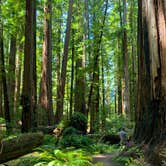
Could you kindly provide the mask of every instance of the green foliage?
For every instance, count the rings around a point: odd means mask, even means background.
[[[71,150],[62,151],[58,149],[51,152],[43,151],[41,154],[37,164],[34,165],[37,166],[47,166],[45,165],[52,166],[84,166],[92,166],[95,164],[92,164],[92,159],[87,153],[82,150],[75,150],[71,151]]]
[[[128,149],[124,148],[126,149],[122,149],[120,150],[120,154],[118,156],[114,157],[114,160],[118,163],[125,166],[149,166],[149,164],[145,162],[143,153],[142,152],[137,146],[135,146],[133,147]]]
[[[96,144],[92,146],[94,153],[107,154],[117,152],[119,147],[117,146],[119,145],[110,145],[112,146],[105,144],[100,143]]]
[[[89,147],[93,144],[93,140],[86,136],[79,135],[75,134],[71,135],[68,135],[64,137],[63,136],[59,142],[59,145],[63,148],[68,147],[83,148],[88,149],[86,148],[91,148]]]
[[[116,135],[119,129],[123,127],[126,129],[127,129],[128,136],[131,136],[133,133],[134,124],[125,117],[126,116],[120,115],[115,114],[113,115],[112,115],[110,119],[107,119],[107,122],[106,131],[108,131],[108,132]]]
[[[83,134],[85,134],[87,130],[87,119],[85,115],[79,112],[75,112],[71,117],[70,121],[69,122],[69,126],[71,126],[80,131],[82,131]]]
[[[162,160],[162,166],[166,166],[166,148],[164,148],[160,153],[159,155],[161,156]]]
[[[5,124],[5,119],[1,117],[0,118],[0,124]]]
[[[69,127],[65,128],[62,134],[63,138],[64,137],[71,135],[74,135],[81,134],[81,132],[73,127]]]

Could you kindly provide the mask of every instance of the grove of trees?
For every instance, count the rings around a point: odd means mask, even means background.
[[[135,129],[134,136],[136,141],[154,141],[164,139],[166,134],[166,12],[166,0],[160,0],[86,0],[0,0],[0,117],[5,119],[6,127],[9,134],[21,121],[21,132],[28,132],[32,131],[39,126],[49,126],[57,124],[62,120],[70,118],[74,112],[80,112],[88,118],[88,124],[90,133],[95,133],[106,130],[107,123],[107,119],[116,114],[126,116],[128,120],[135,123]]]

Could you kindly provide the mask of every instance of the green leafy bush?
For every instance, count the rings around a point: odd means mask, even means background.
[[[93,165],[91,156],[86,153],[82,150],[69,150],[63,151],[58,149],[51,152],[43,151],[41,154],[37,164],[34,165],[37,166],[69,166],[92,166],[96,165],[97,166],[97,164],[94,164]]]
[[[83,148],[87,148],[89,147],[93,144],[93,140],[86,136],[79,135],[75,134],[71,135],[68,135],[64,137],[63,136],[59,142],[60,147],[64,148],[67,147]]]
[[[74,113],[71,117],[71,118],[69,122],[69,126],[70,126],[80,131],[84,134],[86,134],[87,128],[87,124],[88,120],[87,122],[87,117],[83,114],[79,112]]]
[[[110,145],[112,146],[105,144],[101,143],[97,143],[99,144],[96,144],[92,146],[93,150],[95,153],[104,154],[112,153],[117,152],[119,147],[117,146],[119,145]]]
[[[66,127],[68,128],[65,128],[62,134],[62,137],[65,137],[71,135],[77,134],[81,134],[81,132],[75,128],[71,127]]]
[[[5,119],[1,117],[0,118],[0,124],[4,124],[5,123]]]

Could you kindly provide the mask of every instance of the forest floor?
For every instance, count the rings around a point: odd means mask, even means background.
[[[93,156],[93,162],[96,163],[98,162],[103,163],[103,166],[119,166],[113,161],[113,157],[116,155],[112,154],[100,154]]]

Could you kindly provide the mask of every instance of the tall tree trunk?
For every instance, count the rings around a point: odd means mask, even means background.
[[[144,140],[148,141],[153,140],[162,140],[162,138],[165,138],[166,130],[166,69],[166,13],[165,15],[166,7],[166,0],[153,0],[155,1],[147,0],[142,0],[138,2],[139,9],[138,29],[138,45],[139,51],[138,49],[139,65],[139,77],[137,105],[137,111],[136,122],[135,135],[136,139],[140,141]]]
[[[129,116],[130,114],[130,97],[129,82],[129,74],[128,63],[129,59],[128,56],[127,41],[127,28],[126,30],[127,21],[126,16],[127,18],[126,4],[126,0],[123,0],[123,37],[122,41],[123,49],[124,67],[124,81],[125,85],[124,83],[125,87],[124,93],[125,109],[125,114],[126,112]]]
[[[24,58],[24,65],[23,82],[23,86],[21,103],[23,108],[22,115],[22,132],[27,132],[31,130],[32,126],[32,120],[33,108],[34,108],[32,99],[33,100],[32,96],[34,95],[33,92],[33,73],[34,69],[33,68],[34,52],[35,52],[34,39],[35,34],[34,31],[34,26],[35,22],[34,17],[35,4],[36,2],[32,0],[26,0],[26,13],[25,32],[25,39]]]
[[[102,119],[101,117],[102,123],[102,130],[105,130],[106,120],[106,115],[105,100],[105,84],[104,69],[104,56],[103,53],[101,58],[102,64],[102,70],[101,68],[102,72],[102,110],[101,114],[102,113],[101,115]]]
[[[69,0],[69,6],[68,13],[67,24],[65,40],[64,47],[63,58],[62,63],[61,74],[60,83],[58,87],[57,102],[56,113],[56,117],[55,115],[56,122],[58,122],[62,119],[63,113],[63,108],[64,98],[65,90],[66,74],[67,65],[68,53],[69,50],[68,50],[70,38],[71,21],[72,17],[73,0]]]
[[[70,108],[69,117],[71,118],[73,110],[73,92],[74,78],[74,66],[75,52],[75,44],[74,46],[75,42],[74,37],[75,34],[73,29],[72,32],[72,60],[71,73],[71,77],[70,92]]]
[[[42,62],[42,71],[41,82],[40,99],[39,103],[42,109],[43,108],[45,112],[46,110],[46,114],[47,118],[46,123],[47,125],[51,125],[53,122],[53,117],[52,98],[52,44],[51,40],[52,26],[52,4],[51,0],[47,0],[45,3],[44,8],[44,39],[43,43]]]
[[[89,96],[88,101],[88,112],[89,110],[91,111],[90,114],[92,117],[91,117],[90,122],[91,120],[90,125],[90,132],[93,133],[94,131],[94,125],[92,124],[96,123],[93,121],[95,121],[95,117],[93,117],[94,115],[95,116],[98,111],[99,108],[97,108],[99,102],[98,99],[99,101],[99,96],[98,87],[96,87],[100,85],[98,83],[99,77],[98,79],[99,75],[99,59],[101,44],[102,43],[103,31],[105,24],[107,14],[108,6],[108,0],[105,1],[105,6],[103,18],[101,26],[100,32],[97,37],[98,40],[94,49],[94,58],[93,71],[92,82],[90,88]],[[95,103],[95,107],[94,106],[94,104],[92,104],[92,99],[96,100],[94,101]],[[94,94],[97,95],[93,98],[94,95],[92,94]],[[97,110],[93,110],[94,107]],[[97,90],[96,93],[94,93],[95,91],[96,90]],[[96,84],[97,86],[95,86]]]
[[[8,87],[9,103],[9,104],[11,116],[12,120],[14,117],[14,98],[15,82],[15,70],[16,66],[15,68],[16,64],[16,36],[11,35],[13,36],[11,36],[10,46],[10,50],[9,65],[9,72],[10,76],[9,74]]]
[[[63,42],[61,40],[62,24],[62,19],[61,21],[62,17],[61,19],[62,15],[62,9],[60,5],[58,6],[60,11],[59,15],[58,24],[58,32],[57,37],[58,35],[57,44],[57,70],[56,68],[57,72],[57,94],[56,92],[58,98],[59,89],[58,88],[60,85],[60,80],[61,78],[60,79],[61,73],[60,71],[61,67],[61,58],[62,56],[61,57],[62,53],[61,49],[62,51],[61,44],[59,43]]]
[[[0,75],[0,117],[4,117],[2,103],[3,105],[3,101],[2,98],[3,100],[2,92],[3,88],[2,90],[2,77]]]
[[[3,26],[2,17],[1,17],[0,18],[0,69],[2,80],[3,88],[4,104],[4,111],[6,123],[6,127],[8,132],[10,132],[11,122],[10,112],[9,103],[7,89],[8,91],[7,87],[6,76],[5,66],[4,57],[4,53],[3,38]],[[0,1],[0,17],[1,15],[2,13],[1,6],[1,2],[2,4],[1,0]]]
[[[74,106],[75,112],[80,112],[86,115],[85,102],[85,72],[84,74],[85,66],[85,46],[80,43],[85,42],[84,25],[84,19],[83,17],[81,18],[77,18],[79,19],[75,20],[79,22],[76,32],[80,35],[77,35],[76,40],[77,46],[76,53],[77,57],[76,57],[75,80],[75,108]],[[83,15],[84,13],[84,12],[81,7],[81,1],[79,0],[77,2],[77,10],[76,14],[79,15]]]
[[[16,77],[15,84],[15,88],[14,92],[15,90],[14,97],[14,111],[15,113],[20,104],[20,100],[18,99],[20,99],[21,89],[20,91],[21,87],[21,83],[22,67],[22,54],[24,49],[23,48],[23,44],[19,44],[18,49],[18,56],[16,58],[16,71],[15,75]]]

